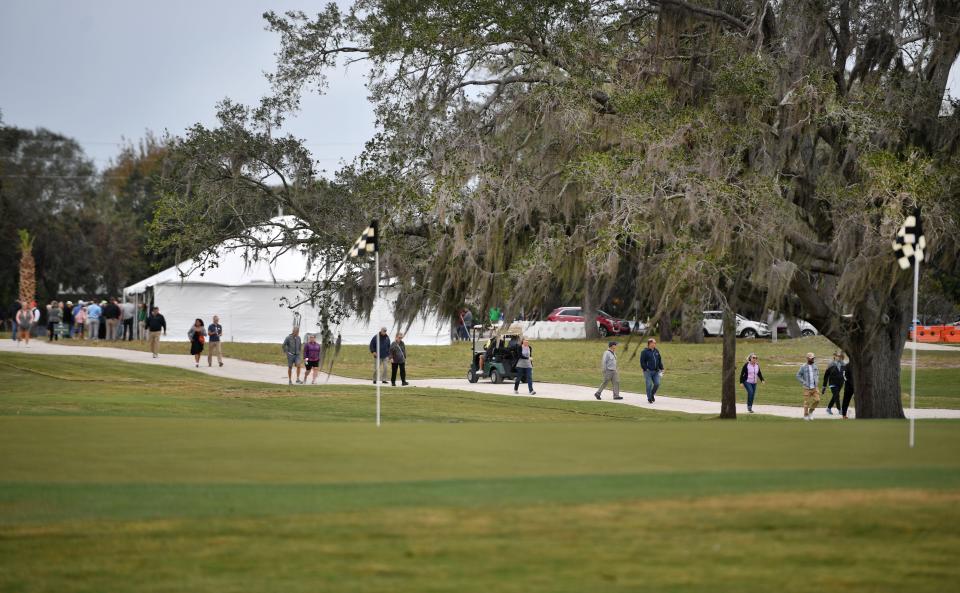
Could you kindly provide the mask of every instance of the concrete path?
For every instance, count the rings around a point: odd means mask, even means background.
[[[191,355],[163,355],[153,360],[151,353],[115,348],[72,346],[62,346],[36,340],[32,341],[29,348],[17,345],[12,339],[0,340],[0,351],[39,354],[107,357],[120,361],[173,367],[195,371],[214,376],[273,384],[287,384],[286,367],[226,358],[224,367],[207,367],[205,355],[201,360],[201,368],[196,368]],[[645,394],[622,391],[623,400],[615,403],[659,410],[718,416],[720,406],[718,402],[658,395],[654,404],[647,403]],[[411,380],[411,384],[419,388],[438,388],[499,395],[512,395],[512,383],[495,385],[483,380],[475,384],[468,383],[465,376],[461,378]],[[536,397],[572,401],[596,401],[593,396],[595,388],[573,385],[535,382]],[[798,406],[770,405],[754,404],[754,413],[801,419],[802,413],[798,388]],[[916,409],[917,419],[960,419],[960,410],[944,409]],[[370,381],[322,374],[318,377],[318,385],[322,383],[337,385],[365,385],[373,387]],[[816,419],[838,419],[839,415],[827,415],[821,407],[815,414]],[[384,384],[382,393],[387,394],[402,388]],[[745,404],[737,404],[737,414],[747,414]],[[604,401],[611,402],[612,395],[608,389],[603,395]],[[520,395],[527,397],[526,387],[521,385]],[[669,372],[665,378],[669,382]]]

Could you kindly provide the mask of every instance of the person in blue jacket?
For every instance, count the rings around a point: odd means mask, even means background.
[[[664,369],[661,355],[659,351],[656,347],[656,339],[650,338],[647,342],[647,347],[642,352],[640,358],[640,364],[644,374],[647,399],[649,403],[655,402],[655,395],[659,388]]]
[[[377,383],[378,379],[378,366],[380,370],[379,379],[382,383],[387,383],[387,372],[390,353],[390,341],[386,327],[381,327],[379,333],[372,338],[369,345],[369,349],[374,361],[373,374],[373,383]],[[379,339],[379,360],[378,358],[377,343]]]

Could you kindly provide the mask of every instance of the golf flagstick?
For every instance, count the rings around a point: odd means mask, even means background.
[[[375,257],[375,299],[372,306],[376,307],[379,296],[379,237],[377,220],[373,220],[367,228],[354,244],[349,253],[349,257],[359,257],[363,254],[374,253]],[[375,372],[376,382],[376,426],[380,427],[381,421],[380,407],[382,372],[379,330],[375,336],[376,346]]]
[[[910,407],[909,430],[909,447],[913,449],[915,442],[915,397],[916,375],[916,367],[918,331],[917,332],[918,318],[918,289],[920,260],[914,264],[913,311],[912,321],[913,333],[913,342],[911,372],[911,390]]]
[[[916,362],[918,339],[918,292],[920,263],[924,260],[924,251],[926,247],[926,243],[922,228],[920,208],[915,208],[913,213],[907,217],[903,225],[898,231],[893,244],[893,248],[900,268],[904,270],[913,265],[914,271],[913,304],[911,324],[913,331],[913,341],[911,375],[911,389],[909,431],[909,447],[913,449],[915,442],[915,400]]]

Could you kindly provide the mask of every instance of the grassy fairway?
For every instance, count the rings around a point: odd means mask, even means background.
[[[388,423],[379,429],[370,424],[370,396],[347,388],[287,389],[220,381],[189,372],[88,359],[71,366],[54,357],[0,355],[0,591],[240,591],[706,591],[946,591],[960,581],[960,423],[921,422],[917,449],[907,450],[905,422],[797,422],[757,419],[733,422],[656,414],[600,402],[575,403],[433,391],[387,399]]]
[[[799,388],[794,376],[807,351],[813,351],[819,356],[821,371],[826,369],[828,359],[836,347],[822,337],[778,341],[776,345],[768,340],[739,340],[737,357],[743,361],[750,352],[758,353],[767,383],[759,387],[757,401],[761,403],[799,405]],[[700,345],[673,343],[659,345],[667,370],[662,389],[663,395],[720,401],[721,346],[717,338]],[[534,342],[536,381],[576,384],[595,387],[599,382],[598,364],[607,341],[559,340]],[[955,352],[922,351],[918,353],[917,405],[921,407],[960,408],[960,348]],[[409,346],[408,371],[412,377],[464,377],[469,363],[470,343],[455,343],[444,347]],[[334,366],[334,373],[366,379],[372,368],[366,346],[345,346]],[[227,356],[253,361],[277,364],[281,358],[279,344],[224,344]],[[629,352],[620,352],[622,389],[643,393],[644,385],[635,352],[644,339],[634,336]],[[185,343],[162,343],[163,352],[185,354],[189,350]],[[901,379],[906,404],[909,397],[909,372],[903,372]],[[147,349],[143,344],[131,343],[121,347]],[[745,402],[745,393],[741,388],[738,392],[739,401]],[[122,343],[112,342],[103,345],[113,346]]]

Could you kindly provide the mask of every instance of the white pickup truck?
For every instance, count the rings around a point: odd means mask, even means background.
[[[747,338],[765,337],[770,335],[769,327],[764,323],[749,320],[738,314],[736,316],[736,332],[738,337]],[[703,332],[705,336],[720,336],[723,332],[722,325],[723,311],[703,311]]]

